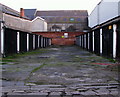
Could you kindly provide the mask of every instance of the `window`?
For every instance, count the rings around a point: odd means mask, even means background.
[[[78,22],[82,20],[79,18],[76,19]]]
[[[67,18],[64,18],[63,21],[67,21]]]
[[[70,18],[70,21],[74,21],[74,18]]]
[[[49,18],[49,21],[52,22],[53,20],[53,18]]]
[[[64,33],[64,38],[68,38],[68,33]]]

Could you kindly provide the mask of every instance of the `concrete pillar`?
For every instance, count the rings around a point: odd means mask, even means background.
[[[90,37],[89,39],[90,35],[88,32],[88,51],[89,49],[89,45]]]
[[[86,48],[86,34],[84,34],[84,48]]]
[[[79,45],[81,48],[81,36],[79,36]]]
[[[29,34],[27,34],[27,51],[29,51]]]
[[[84,46],[84,42],[83,35],[81,36],[82,40],[82,49]]]
[[[33,49],[35,49],[35,35],[33,35]]]
[[[49,39],[49,47],[51,44],[51,39]]]
[[[20,32],[17,32],[17,53],[21,52],[20,51]]]
[[[46,47],[46,38],[45,37],[43,38],[44,46],[42,47]]]
[[[82,46],[81,35],[80,35],[79,39],[80,37],[80,48]]]
[[[79,35],[79,44],[78,42],[79,46],[81,46],[81,42],[80,37]]]
[[[92,32],[93,42],[93,53],[95,49],[94,48],[94,31]]]
[[[4,25],[5,24],[1,23],[1,53],[4,58],[4,27],[3,29]]]
[[[117,31],[116,33],[117,25],[115,24],[113,24],[113,58],[116,58],[116,53],[117,41]]]
[[[40,43],[39,40],[40,36],[38,34],[38,49],[40,47]]]
[[[102,56],[102,27],[100,30],[100,53]]]
[[[43,37],[41,35],[41,47],[43,47]]]
[[[1,43],[1,21],[0,23],[0,45]],[[0,47],[0,59],[2,57],[1,54],[1,44]]]

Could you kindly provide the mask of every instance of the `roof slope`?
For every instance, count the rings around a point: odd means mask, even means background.
[[[20,15],[21,14],[17,11],[11,8],[0,3],[0,10],[4,13],[15,16],[19,17]]]
[[[35,14],[37,9],[24,9],[25,15],[26,16],[30,18],[32,21],[35,17]]]
[[[60,16],[58,17],[64,16],[68,16],[70,17],[75,16],[73,17],[78,16],[88,16],[88,14],[87,10],[51,10],[49,11],[38,11],[36,12],[36,16]]]

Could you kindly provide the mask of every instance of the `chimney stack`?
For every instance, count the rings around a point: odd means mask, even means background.
[[[20,8],[20,17],[24,17],[25,16],[24,13],[24,9],[22,8]]]

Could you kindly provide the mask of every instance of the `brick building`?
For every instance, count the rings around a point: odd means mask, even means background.
[[[82,31],[88,29],[88,21],[87,16],[88,18],[88,14],[87,10],[56,10],[42,11],[38,11],[35,9],[25,9],[25,14],[26,16],[31,18],[32,15],[32,18],[35,17],[39,16],[47,21],[48,25],[48,31],[65,31],[72,32],[70,31],[74,32],[78,31],[79,32],[84,32]],[[33,14],[34,11],[34,16]]]

